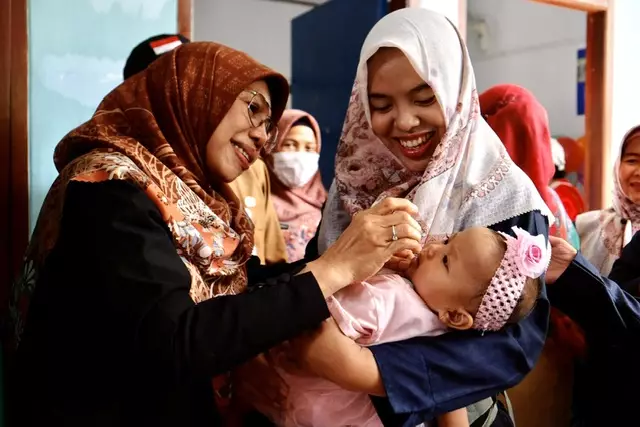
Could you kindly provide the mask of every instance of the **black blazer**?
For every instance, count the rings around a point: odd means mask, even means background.
[[[638,425],[638,414],[636,409],[638,394],[635,390],[640,382],[640,372],[638,365],[640,358],[640,303],[637,298],[640,279],[640,234],[636,234],[624,249],[621,257],[613,266],[610,278],[604,278],[580,253],[555,284],[549,286],[548,292],[551,303],[576,321],[585,331],[588,347],[587,359],[576,367],[576,382],[574,392],[574,414],[580,425],[586,427]]]
[[[329,314],[324,298],[312,274],[294,276],[300,266],[285,265],[266,271],[252,263],[249,291],[240,295],[212,299],[196,305],[189,296],[191,278],[182,260],[177,254],[167,227],[153,202],[135,186],[123,181],[100,183],[70,182],[67,191],[59,238],[38,278],[23,337],[17,353],[16,393],[7,408],[15,426],[216,426],[221,424],[212,393],[211,378],[227,371],[277,344],[318,326]]]

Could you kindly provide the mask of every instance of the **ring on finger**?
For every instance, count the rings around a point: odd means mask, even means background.
[[[395,225],[392,225],[391,230],[392,228],[392,241],[396,241],[398,240],[398,236],[397,234]]]

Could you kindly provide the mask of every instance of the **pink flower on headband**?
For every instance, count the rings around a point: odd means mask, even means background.
[[[514,260],[517,267],[524,276],[531,278],[538,278],[545,272],[549,262],[549,255],[544,235],[539,235],[533,236],[526,231],[517,227],[513,227],[512,229],[517,239],[517,256]]]
[[[503,258],[482,299],[474,320],[474,329],[484,331],[488,330],[493,331],[500,330],[508,321],[518,303],[519,299],[526,284],[527,277],[536,278],[543,274],[547,268],[551,257],[551,248],[546,243],[544,235],[533,236],[523,229],[516,227],[512,227],[515,238],[505,233],[500,233],[505,239],[507,247]]]

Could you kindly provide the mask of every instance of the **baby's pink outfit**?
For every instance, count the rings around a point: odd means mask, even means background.
[[[420,298],[409,281],[397,274],[384,270],[367,281],[349,286],[328,299],[328,306],[333,317],[344,334],[363,346],[367,346],[403,340],[419,336],[435,336],[447,332],[446,328]],[[382,423],[377,415],[369,396],[365,393],[355,392],[342,389],[334,383],[321,378],[300,376],[278,369],[289,386],[288,408],[282,415],[272,408],[257,408],[275,421],[279,426],[290,427],[381,427]]]

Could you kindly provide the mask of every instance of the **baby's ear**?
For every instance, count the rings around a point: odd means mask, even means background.
[[[455,309],[451,309],[442,311],[439,313],[439,317],[440,321],[444,323],[448,327],[452,329],[462,330],[466,330],[470,329],[473,325],[473,316],[467,311],[463,308],[459,308]]]

